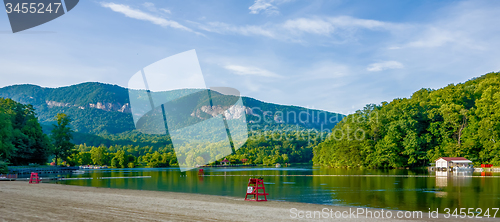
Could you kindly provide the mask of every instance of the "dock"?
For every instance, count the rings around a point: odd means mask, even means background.
[[[16,174],[20,177],[23,177],[23,175],[30,175],[32,172],[40,174],[67,174],[79,169],[79,167],[9,167],[9,174]]]
[[[21,178],[15,177],[1,177],[0,175],[0,181],[29,181],[30,178],[28,177],[19,177]],[[40,177],[40,179],[42,182],[45,181],[60,180],[64,178],[62,177]]]
[[[151,176],[129,176],[127,177],[77,177],[73,178],[57,177],[40,177],[40,180],[43,182],[56,180],[60,181],[75,180],[99,180],[118,179],[142,179],[151,178]],[[29,181],[30,178],[19,178],[14,176],[8,177],[1,177],[0,175],[0,181]]]
[[[257,166],[257,164],[228,164],[226,165],[210,165],[198,166],[202,168],[211,167],[244,167]]]

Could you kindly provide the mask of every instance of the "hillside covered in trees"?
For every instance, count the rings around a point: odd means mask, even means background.
[[[263,133],[250,136],[247,142],[239,149],[234,153],[225,157],[232,164],[254,164],[273,165],[277,163],[310,163],[313,157],[313,147],[317,146],[322,140],[320,134],[313,132],[306,134],[304,130],[302,133],[298,132],[292,132],[288,133],[285,139],[283,134],[277,132],[266,134]],[[106,165],[119,168],[130,168],[136,166],[161,167],[178,166],[177,157],[171,142],[162,141],[167,145],[160,145],[160,143],[154,143],[154,145],[113,145],[107,146],[103,144],[99,146],[89,146],[85,144],[76,145],[74,153],[64,159],[71,165]],[[217,144],[212,144],[197,150],[203,152],[207,152],[207,156],[213,156],[211,146],[217,146]],[[196,159],[188,161],[196,164]],[[217,161],[212,164],[221,164]]]
[[[500,73],[490,73],[457,85],[451,84],[438,90],[422,89],[416,92],[409,98],[399,98],[389,102],[384,102],[380,105],[368,105],[363,109],[345,117],[333,130],[329,138],[314,148],[314,154],[313,162],[318,165],[322,165],[334,167],[411,167],[424,166],[440,157],[446,156],[455,157],[466,157],[476,164],[489,163],[500,166]]]
[[[35,114],[34,109],[31,105],[24,105],[16,102],[10,99],[6,99],[0,98],[0,167],[4,167],[8,163],[15,165],[25,165],[30,163],[45,164],[52,151],[52,146],[48,136],[44,134]]]
[[[120,86],[94,82],[87,82],[80,84],[55,88],[47,88],[28,84],[8,86],[0,89],[0,97],[8,98],[23,104],[31,104],[36,110],[40,123],[44,126],[51,126],[54,122],[54,117],[59,113],[64,113],[72,118],[71,127],[75,132],[82,134],[103,135],[111,135],[132,132],[135,128],[134,121],[132,117],[128,89]],[[304,107],[282,105],[264,102],[248,97],[242,97],[242,101],[247,113],[246,117],[248,124],[256,129],[269,130],[278,130],[288,127],[298,125],[302,128],[322,130],[333,128],[344,115],[325,111],[303,108]],[[173,91],[159,92],[167,97],[186,94],[187,89]],[[200,109],[192,115],[207,114]],[[299,119],[300,112],[306,113]],[[280,112],[284,116],[279,116]]]
[[[75,149],[60,157],[60,164],[81,165],[93,164],[120,167],[145,166],[156,167],[177,165],[177,157],[169,135],[148,134],[135,128],[129,104],[128,89],[114,85],[90,82],[71,86],[56,88],[46,88],[33,85],[17,85],[0,88],[0,97],[6,97],[5,101],[23,106],[29,107],[32,117],[39,120],[42,125],[44,134],[39,136],[52,135],[56,121],[54,117],[60,113],[66,114],[72,121],[68,124],[72,130],[72,143],[76,144]],[[328,131],[344,116],[340,114],[294,106],[287,106],[263,102],[252,98],[242,97],[243,107],[246,116],[247,126],[250,131],[249,140],[241,148],[231,155],[226,157],[232,163],[272,164],[279,163],[309,163],[313,157],[312,148],[323,140],[319,136],[319,130]],[[188,112],[186,121],[201,121],[195,118],[211,118],[213,114],[207,111],[206,107],[196,107],[196,112]],[[186,147],[195,146],[201,146],[196,152],[203,152],[206,158],[213,160],[218,158],[214,151],[217,144],[206,146],[202,145],[196,144],[185,144]],[[212,99],[215,104],[225,104],[224,99],[232,97],[222,97],[212,92]],[[40,163],[44,161],[29,161],[19,162],[11,160],[10,165],[23,165],[31,163]],[[172,92],[158,92],[168,97],[173,93],[187,94],[180,90]],[[55,152],[43,158],[52,163]],[[188,160],[193,164],[197,160]]]

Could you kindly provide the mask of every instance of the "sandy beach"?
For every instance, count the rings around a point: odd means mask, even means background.
[[[63,185],[45,183],[37,184],[29,184],[25,182],[16,182],[0,181],[0,220],[7,221],[275,221],[296,220],[300,221],[323,220],[360,221],[402,221],[401,219],[371,218],[361,215],[356,218],[341,219],[321,218],[317,214],[315,219],[306,219],[307,211],[322,211],[325,207],[334,211],[342,211],[357,210],[355,208],[288,202],[275,201],[261,202],[248,202],[242,198],[168,192],[116,189]],[[441,214],[439,219],[431,219],[425,211],[422,218],[416,220],[427,221],[456,221],[456,219],[444,219]],[[496,219],[482,219],[481,221],[493,221]],[[459,221],[468,221],[472,219],[459,219]],[[393,211],[393,216],[398,212]],[[297,218],[301,216],[305,218]]]

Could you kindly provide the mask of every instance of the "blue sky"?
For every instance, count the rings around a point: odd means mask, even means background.
[[[300,1],[296,0],[202,1],[107,0],[103,1],[83,0],[71,11],[58,19],[23,32],[12,34],[6,12],[0,18],[0,64],[2,68],[0,86],[28,83],[51,87],[63,86],[90,81],[96,81],[126,86],[129,78],[142,68],[161,59],[192,49],[196,50],[207,86],[227,86],[237,88],[243,95],[269,102],[302,106],[349,114],[369,103],[378,103],[400,97],[407,97],[420,88],[439,88],[451,83],[459,83],[486,73],[500,70],[500,25],[500,1]]]

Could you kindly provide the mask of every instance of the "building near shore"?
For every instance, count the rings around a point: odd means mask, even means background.
[[[457,167],[464,167],[466,168],[470,166],[472,162],[472,161],[469,160],[463,157],[441,157],[436,160],[436,168],[439,169],[445,169]]]

